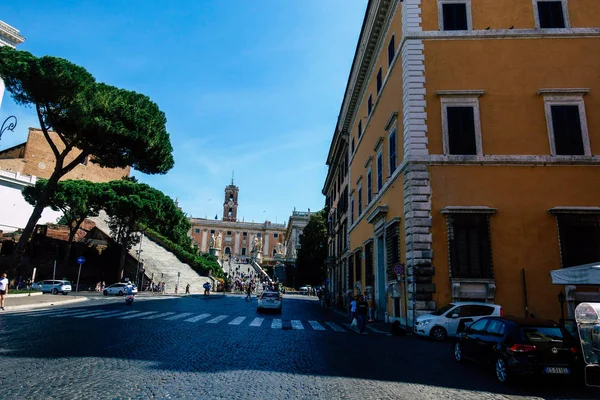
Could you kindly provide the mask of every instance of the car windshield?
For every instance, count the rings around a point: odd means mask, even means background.
[[[279,294],[271,292],[268,292],[263,294],[263,298],[277,298]]]
[[[71,282],[69,281],[64,281],[63,284],[66,285],[71,285]]]
[[[558,327],[523,327],[522,329],[523,335],[529,343],[553,342],[562,342],[564,337],[562,330]]]
[[[448,311],[455,306],[455,305],[451,303],[431,313],[432,315],[436,315],[438,316],[443,314]]]

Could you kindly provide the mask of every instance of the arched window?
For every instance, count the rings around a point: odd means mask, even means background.
[[[229,201],[233,201],[234,200],[234,196],[233,193],[230,193],[229,196]]]
[[[229,255],[231,254],[231,250],[230,247],[226,247],[225,250],[225,254]]]
[[[232,217],[233,213],[233,209],[231,208],[229,208],[228,215],[228,217]]]

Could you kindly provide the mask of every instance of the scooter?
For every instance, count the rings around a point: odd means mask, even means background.
[[[133,294],[129,294],[125,296],[125,303],[128,305],[132,305],[134,300],[134,296]]]

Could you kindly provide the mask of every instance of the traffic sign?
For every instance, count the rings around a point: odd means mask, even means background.
[[[85,263],[86,259],[82,256],[79,256],[77,259],[77,263],[80,264],[81,264]]]
[[[404,265],[400,263],[398,263],[393,266],[393,270],[396,275],[401,275],[405,273]]]
[[[330,279],[328,278],[326,278],[325,281],[326,284],[329,284],[330,283]]]

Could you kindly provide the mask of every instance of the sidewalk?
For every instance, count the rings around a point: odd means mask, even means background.
[[[31,309],[39,308],[43,307],[56,306],[80,302],[86,301],[88,299],[82,296],[75,297],[74,294],[64,295],[55,295],[49,294],[26,296],[19,296],[11,297],[10,292],[5,298],[5,307],[6,311],[11,311]]]

